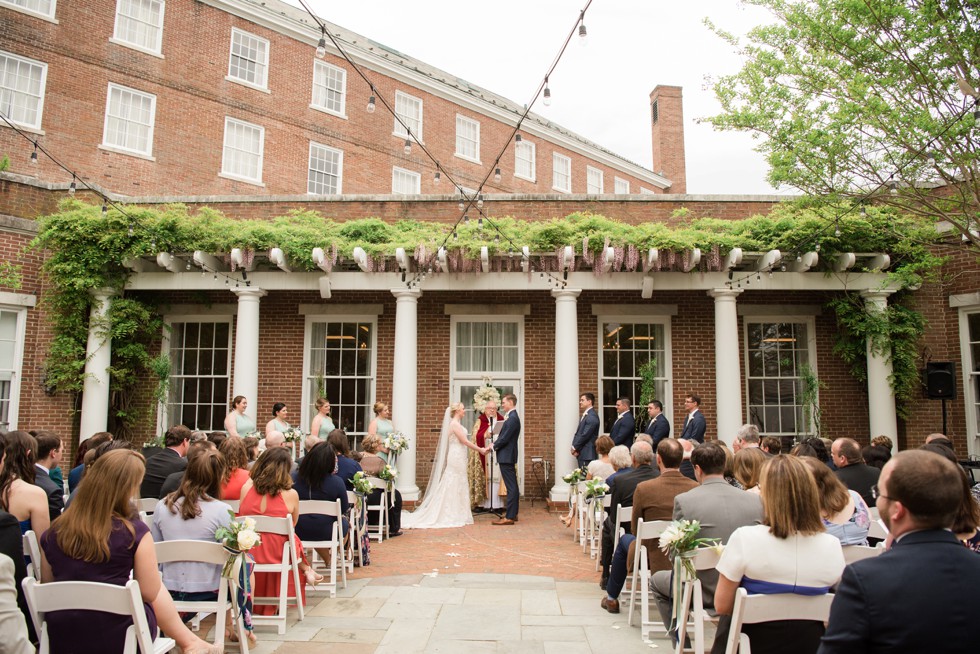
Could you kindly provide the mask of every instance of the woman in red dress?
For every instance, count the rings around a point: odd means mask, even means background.
[[[261,454],[250,472],[250,478],[242,488],[239,516],[260,515],[275,517],[290,516],[294,526],[299,518],[299,495],[292,488],[292,479],[290,473],[292,461],[289,450],[282,447],[272,447]],[[261,543],[248,551],[259,564],[280,562],[286,536],[275,534],[261,533]],[[255,595],[261,597],[278,596],[280,579],[279,573],[268,573],[256,572],[255,577]],[[313,571],[305,557],[300,539],[294,535],[296,550],[301,559],[299,566],[307,584],[314,586],[324,579]],[[258,605],[254,607],[254,614],[272,614],[277,609],[270,605]],[[295,595],[293,579],[290,575],[287,588],[290,595]],[[305,606],[305,583],[298,595]]]

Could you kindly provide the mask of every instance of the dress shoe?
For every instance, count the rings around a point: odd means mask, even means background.
[[[390,532],[388,535],[389,538],[392,538],[397,537],[403,535],[404,531],[398,530],[400,531]]]
[[[494,526],[503,526],[514,525],[516,521],[505,518],[490,523]]]
[[[608,581],[608,577],[602,577],[599,583],[599,586],[601,590],[606,590],[607,588]]]
[[[617,600],[606,597],[601,600],[601,607],[610,613],[614,614],[618,614],[620,612],[619,601]]]

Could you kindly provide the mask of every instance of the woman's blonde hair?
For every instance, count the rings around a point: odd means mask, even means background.
[[[290,451],[283,447],[273,447],[266,450],[259,456],[250,472],[255,492],[261,495],[276,496],[292,487],[291,470],[292,461]]]
[[[373,411],[375,415],[379,415],[389,407],[386,403],[378,401],[378,402],[374,403],[373,407]]]
[[[131,521],[135,518],[132,500],[139,495],[139,488],[145,472],[145,460],[142,454],[129,449],[115,449],[100,456],[86,473],[84,482],[77,488],[77,494],[68,509],[51,524],[58,545],[67,556],[91,563],[105,562],[110,559],[109,539],[113,528],[113,518],[120,519],[133,538],[136,532]]]
[[[841,512],[847,505],[850,498],[847,488],[828,466],[815,457],[799,457],[808,466],[818,486],[820,508],[826,515],[831,516]]]
[[[369,434],[362,439],[362,450],[371,454],[375,454],[379,451],[382,441],[380,436],[376,434]]]
[[[770,533],[778,538],[784,539],[798,533],[805,535],[821,533],[825,531],[820,514],[819,492],[817,484],[807,464],[799,458],[783,454],[772,457],[763,467],[760,484],[765,520],[770,529]]]
[[[763,465],[766,463],[766,455],[758,448],[748,448],[740,450],[734,454],[733,465],[733,475],[743,486],[747,490],[759,485],[760,476]]]
[[[315,402],[315,406],[318,411],[321,408],[325,405],[329,404],[329,400],[323,397],[319,397]]]
[[[450,404],[448,408],[452,417],[455,413],[460,410],[465,410],[465,405],[461,402],[456,402]]]

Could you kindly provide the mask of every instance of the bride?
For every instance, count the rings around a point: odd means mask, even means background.
[[[402,528],[449,528],[472,524],[473,520],[470,505],[467,472],[467,447],[485,455],[489,448],[482,448],[468,440],[467,431],[460,421],[465,412],[463,403],[454,403],[446,410],[431,477],[422,502],[413,513],[403,513]]]

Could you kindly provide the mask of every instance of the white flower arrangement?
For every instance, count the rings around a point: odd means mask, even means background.
[[[719,540],[707,538],[697,538],[701,528],[698,520],[675,520],[660,534],[659,541],[660,548],[669,558],[674,559],[680,557],[684,558],[684,566],[691,579],[696,576],[696,572],[691,561],[683,557],[683,555],[701,547],[718,545]]]
[[[379,472],[378,477],[381,479],[386,481],[390,484],[396,480],[398,475],[398,471],[396,467],[389,464],[386,464]]]
[[[571,472],[563,476],[563,481],[571,485],[579,483],[587,477],[587,470],[584,468],[576,468]]]
[[[370,494],[373,489],[373,485],[367,475],[362,471],[357,471],[352,478],[352,484],[354,488],[354,492],[358,494],[365,495]]]
[[[603,497],[609,492],[610,488],[601,477],[596,477],[585,482],[586,487],[585,496],[586,499],[595,499]]]
[[[484,385],[479,388],[474,394],[473,401],[473,406],[478,413],[482,413],[485,409],[488,402],[492,400],[499,408],[500,402],[500,393],[497,388],[492,385],[492,378],[484,375],[483,380]]]
[[[408,438],[401,431],[394,431],[385,436],[383,443],[384,447],[390,452],[398,454],[409,449],[409,445]]]
[[[261,543],[261,536],[255,531],[256,523],[253,518],[247,517],[241,520],[236,520],[234,512],[228,511],[232,518],[228,527],[219,527],[215,532],[215,539],[222,544],[229,553],[229,557],[222,569],[222,576],[231,579],[236,559],[240,559],[244,567],[246,552]]]
[[[302,443],[308,434],[299,429],[294,427],[291,427],[283,432],[286,443]]]

